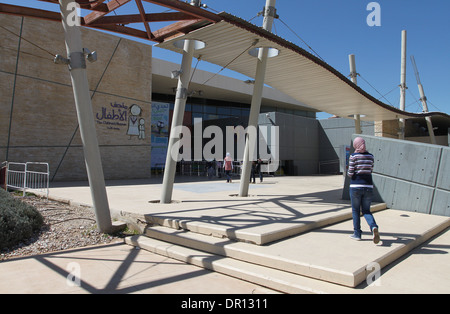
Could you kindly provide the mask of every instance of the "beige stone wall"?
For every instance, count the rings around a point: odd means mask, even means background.
[[[22,34],[22,39],[0,28],[0,162],[5,160],[17,162],[36,161],[49,163],[52,177],[57,181],[66,180],[86,180],[86,173],[81,140],[77,127],[78,123],[69,73],[67,66],[54,64],[52,55],[35,46],[36,45],[54,54],[66,55],[63,30],[60,23],[0,14],[0,24],[15,34]],[[92,30],[82,29],[83,46],[98,53],[98,62],[86,64],[92,99],[93,111],[106,179],[119,179],[146,178],[150,176],[150,167],[151,69],[151,46]],[[143,139],[136,135],[129,135],[129,125],[143,119],[146,134]],[[140,108],[133,115],[130,109],[134,104]]]
[[[399,121],[397,120],[387,120],[383,121],[376,121],[374,124],[374,132],[375,136],[393,138],[398,138],[399,126]]]

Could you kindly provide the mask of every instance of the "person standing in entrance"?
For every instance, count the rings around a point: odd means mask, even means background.
[[[231,176],[231,172],[233,169],[233,160],[231,157],[230,153],[229,154],[227,151],[226,156],[224,159],[223,169],[224,168],[227,179],[227,183],[231,183],[232,181]]]
[[[251,184],[253,179],[253,184],[255,184],[255,179],[256,165],[257,165],[255,161],[252,161],[251,172],[250,178],[250,182]]]
[[[350,184],[350,195],[352,208],[352,212],[354,232],[350,237],[355,240],[361,240],[361,236],[360,213],[362,212],[372,232],[373,237],[373,241],[376,245],[380,240],[378,229],[378,226],[370,210],[373,193],[373,187],[372,174],[374,162],[374,156],[366,150],[365,139],[358,137],[354,139],[353,144],[355,151],[349,158],[349,166],[347,174],[351,179]]]
[[[262,164],[262,160],[259,158],[258,157],[256,170],[259,174],[260,182],[261,183],[263,182],[263,178],[262,167],[261,168]]]

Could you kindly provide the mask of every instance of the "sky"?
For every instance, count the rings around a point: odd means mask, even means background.
[[[348,57],[350,53],[355,55],[359,86],[374,97],[394,107],[400,107],[401,33],[403,29],[407,31],[407,73],[406,112],[423,112],[417,82],[410,56],[414,56],[420,77],[428,102],[428,111],[438,111],[450,114],[450,0],[381,0],[377,1],[357,0],[276,0],[276,6],[279,19],[275,20],[272,31],[279,36],[322,58],[327,63],[346,76],[350,74]],[[203,0],[209,11],[216,13],[224,11],[246,20],[258,26],[262,26],[263,17],[258,15],[265,5],[266,0]],[[56,10],[58,6],[35,0],[0,0],[0,2]],[[181,55],[158,48],[153,48],[153,57],[181,64]],[[117,14],[138,13],[133,1],[117,10]],[[198,68],[217,73],[222,68],[201,61]],[[154,13],[167,11],[163,8],[143,2],[147,13]],[[247,78],[226,69],[219,74],[245,79]],[[327,118],[328,114],[317,114],[318,118]],[[373,4],[378,5],[379,10],[374,8]]]

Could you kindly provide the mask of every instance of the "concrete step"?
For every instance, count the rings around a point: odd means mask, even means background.
[[[257,267],[259,276],[265,277],[265,271],[270,272],[271,276],[280,276],[279,271],[286,274],[282,276],[298,276],[303,277],[354,288],[364,281],[372,270],[371,265],[378,265],[381,269],[437,234],[450,226],[450,219],[445,217],[393,210],[384,210],[374,214],[376,220],[379,225],[382,242],[378,245],[373,244],[367,228],[362,241],[356,241],[349,239],[352,229],[352,221],[349,220],[321,228],[265,245],[259,246],[250,243],[236,242],[226,238],[219,238],[182,230],[178,230],[157,226],[147,228],[145,235],[176,246],[168,246],[173,249],[182,247],[197,251],[196,256],[203,259],[214,261],[223,261],[225,257],[233,260],[252,265],[245,268]],[[270,279],[278,283],[274,287],[266,282],[264,286],[286,292],[290,288],[277,288],[279,279]],[[323,286],[319,289],[305,287],[302,283],[300,291],[325,291]],[[189,263],[191,258],[187,256],[185,261]],[[366,222],[362,218],[362,226]],[[234,273],[226,273],[232,276]]]
[[[154,253],[207,269],[269,288],[280,292],[292,294],[303,294],[348,293],[351,288],[330,284],[325,282],[279,270],[242,261],[190,248],[151,238],[140,235],[125,238],[126,243]]]
[[[271,201],[259,201],[256,205],[247,203],[239,204],[241,212],[237,212],[233,208],[217,209],[215,213],[210,212],[208,216],[201,215],[186,217],[186,213],[170,212],[150,214],[145,215],[146,221],[150,223],[176,229],[185,229],[196,233],[234,240],[262,245],[315,229],[347,220],[352,218],[351,205],[343,201],[320,206],[316,205],[312,206],[304,202],[296,200],[288,204],[279,203],[274,205]],[[385,202],[371,205],[371,212],[376,212],[386,209]],[[290,215],[280,211],[280,206],[282,210],[289,209]]]

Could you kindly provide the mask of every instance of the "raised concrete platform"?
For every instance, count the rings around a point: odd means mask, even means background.
[[[123,221],[129,217],[172,228],[190,230],[198,233],[242,241],[255,243],[260,245],[351,218],[351,207],[349,201],[341,199],[343,180],[343,176],[314,176],[310,177],[273,177],[265,178],[263,184],[250,184],[249,197],[235,197],[239,190],[239,181],[228,184],[221,180],[176,183],[174,187],[173,202],[169,204],[159,204],[161,185],[158,179],[133,181],[116,181],[108,182],[107,191],[113,217]],[[84,205],[92,206],[89,187],[71,184],[64,186],[55,186],[50,189],[50,197]],[[373,207],[374,211],[385,209],[384,203]]]
[[[362,241],[353,241],[349,239],[349,231],[352,227],[352,221],[347,221],[275,242],[262,246],[216,238],[182,230],[176,230],[163,227],[149,227],[146,231],[146,235],[152,238],[216,255],[224,256],[254,264],[350,287],[355,287],[364,281],[372,270],[367,266],[376,263],[382,268],[450,226],[450,218],[392,210],[385,210],[375,214],[376,221],[381,227],[381,236],[382,242],[377,245],[373,244],[370,235],[366,234]],[[278,287],[267,286],[274,289]]]
[[[244,198],[233,196],[239,189],[239,183],[227,184],[221,181],[176,183],[172,204],[159,204],[160,182],[109,182],[107,190],[111,208],[116,217],[142,220],[152,224],[145,232],[155,240],[142,236],[127,239],[129,244],[140,246],[153,252],[217,271],[280,291],[291,293],[310,292],[346,292],[364,282],[371,270],[369,266],[375,263],[382,268],[400,258],[422,243],[450,226],[450,218],[386,209],[384,204],[375,204],[373,210],[380,228],[382,244],[377,246],[372,243],[364,219],[362,223],[365,240],[358,242],[349,239],[352,230],[350,201],[341,200],[343,181],[342,176],[318,176],[314,177],[296,177],[266,178],[263,184],[250,185],[250,197]],[[89,187],[51,188],[50,197],[67,199],[90,206]]]
[[[228,196],[221,205],[213,200],[191,202],[187,207],[185,202],[168,205],[159,205],[159,209],[165,212],[153,212],[145,215],[145,220],[150,223],[167,227],[188,230],[200,234],[261,245],[346,220],[351,219],[352,215],[350,204],[343,202],[336,198],[335,190],[318,193],[315,198],[310,195],[288,195],[284,196],[254,195],[246,198],[233,196]],[[385,203],[371,205],[371,211],[375,212],[386,209]],[[191,209],[186,208],[195,204],[197,208]]]

